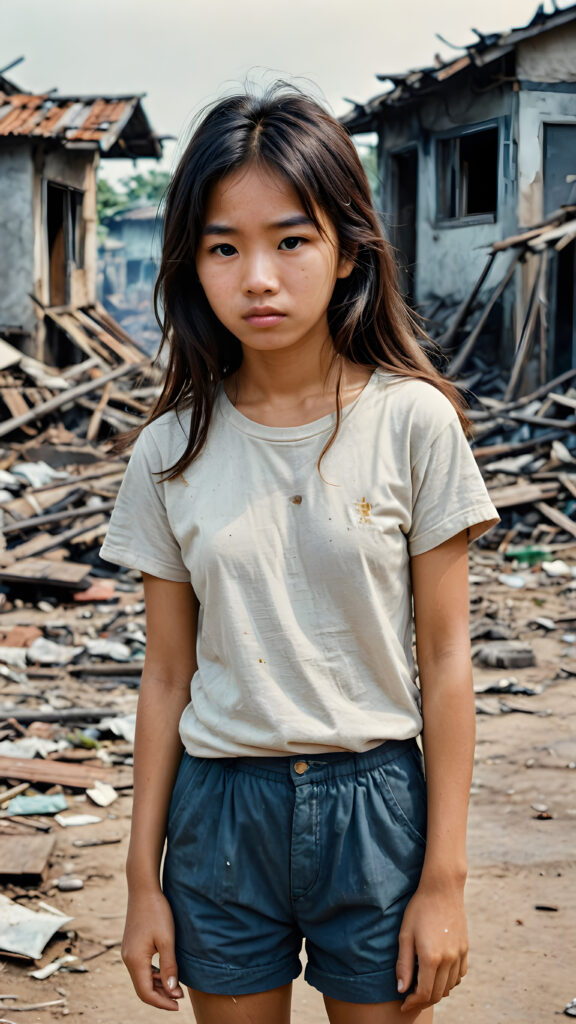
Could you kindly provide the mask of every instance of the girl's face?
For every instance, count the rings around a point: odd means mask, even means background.
[[[350,275],[352,263],[339,256],[336,232],[327,218],[320,216],[322,235],[306,214],[294,189],[282,176],[264,167],[249,166],[233,172],[212,188],[206,210],[206,219],[196,258],[197,273],[211,308],[220,321],[236,336],[245,348],[262,351],[280,350],[315,343],[321,346],[329,336],[327,310],[337,279]]]

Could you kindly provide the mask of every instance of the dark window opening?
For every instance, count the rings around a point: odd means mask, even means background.
[[[47,186],[47,206],[46,217],[49,269],[50,306],[66,305],[69,300],[69,280],[70,266],[73,262],[76,267],[82,267],[84,263],[83,243],[84,239],[82,215],[83,192],[48,181]]]
[[[393,222],[391,226],[391,241],[396,250],[401,293],[409,304],[414,304],[415,267],[417,254],[417,229],[416,225],[417,209],[418,165],[418,152],[415,148],[405,152],[394,154],[391,159],[393,198]]]
[[[126,263],[126,282],[127,286],[134,285],[138,285],[140,282],[142,261],[139,259],[129,259]]]
[[[458,219],[466,217],[489,215],[495,216],[497,211],[498,181],[498,127],[492,127],[437,141],[438,217],[445,219]]]

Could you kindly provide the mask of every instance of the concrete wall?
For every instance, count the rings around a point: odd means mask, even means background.
[[[519,80],[548,83],[576,82],[576,23],[573,22],[518,44],[516,63],[516,73]]]
[[[33,169],[30,144],[26,141],[18,144],[1,144],[0,149],[0,330],[10,327],[19,327],[33,333],[36,321],[33,305],[28,296],[34,287],[34,231],[32,214],[33,196]]]
[[[70,290],[70,305],[77,307],[96,302],[97,242],[97,204],[96,169],[98,153],[94,150],[81,150],[77,151],[39,146],[35,154],[35,167],[36,171],[34,200],[35,250],[34,263],[37,294],[43,303],[49,304],[49,268],[46,229],[46,196],[45,183],[49,181],[70,186],[84,192],[81,215],[82,219],[81,231],[83,235],[84,267],[71,267]]]
[[[478,96],[461,87],[443,93],[442,98],[430,98],[418,111],[383,125],[381,135],[381,152],[382,200],[385,221],[394,204],[391,189],[390,156],[416,142],[419,155],[417,218],[417,260],[415,284],[416,299],[419,303],[432,301],[441,297],[455,303],[462,301],[476,282],[487,259],[487,248],[491,243],[512,233],[516,227],[516,183],[514,132],[515,114],[515,96],[508,84]],[[458,132],[465,126],[479,125],[495,121],[499,124],[498,210],[495,222],[479,223],[477,219],[439,220],[437,216],[437,199],[436,144],[439,139]],[[490,291],[505,272],[507,259],[496,264],[483,288]]]
[[[543,214],[543,169],[544,147],[544,125],[547,123],[576,125],[576,91],[548,91],[544,84],[540,90],[522,88],[519,94],[519,137],[518,160],[519,178],[518,221],[521,226],[529,226],[541,221]],[[576,44],[574,62],[576,67]]]

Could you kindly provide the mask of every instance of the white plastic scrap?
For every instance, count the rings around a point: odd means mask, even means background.
[[[53,819],[63,827],[73,827],[99,823],[102,819],[101,817],[85,814],[69,814],[71,815],[56,814]]]
[[[27,666],[26,656],[27,648],[23,647],[9,647],[5,646],[0,648],[0,661],[13,667],[25,669]]]
[[[102,732],[107,730],[111,732],[115,735],[122,738],[127,742],[134,743],[135,735],[136,713],[132,713],[121,717],[109,718],[102,719],[98,724],[98,729]]]
[[[65,665],[70,663],[78,655],[84,650],[84,646],[72,646],[62,645],[42,637],[37,637],[27,650],[28,661],[48,665]]]
[[[66,749],[72,746],[65,740],[55,741],[41,737],[32,736],[12,741],[8,740],[0,741],[0,755],[3,756],[31,759],[38,755],[45,757],[50,753]]]
[[[509,587],[518,589],[524,587],[526,583],[525,578],[517,574],[505,574],[503,573],[498,575],[498,581],[503,584]]]
[[[12,471],[13,475],[22,478],[33,487],[41,487],[52,482],[54,480],[69,480],[70,476],[67,472],[54,470],[44,461],[36,462],[21,462],[13,466]]]
[[[38,904],[43,912],[33,911],[0,894],[0,949],[38,959],[42,956],[43,949],[51,937],[74,919],[42,901]]]
[[[570,1017],[576,1017],[576,997],[570,1003],[565,1006],[563,1013]]]
[[[554,578],[564,576],[570,576],[571,572],[570,568],[565,561],[558,559],[556,560],[542,563],[542,569],[545,573],[547,575]]]
[[[86,790],[86,794],[93,802],[102,807],[106,807],[113,803],[118,798],[118,794],[112,786],[97,779],[95,779],[93,787]]]
[[[65,965],[78,961],[78,957],[70,954],[66,954],[54,960],[49,964],[44,967],[28,973],[30,976],[39,980],[44,980],[58,971]]]
[[[87,650],[90,655],[95,656],[109,657],[113,660],[123,662],[131,660],[132,654],[131,648],[125,644],[117,641],[112,641],[105,639],[86,639],[84,642]]]

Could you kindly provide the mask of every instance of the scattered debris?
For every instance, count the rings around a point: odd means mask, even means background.
[[[535,656],[532,647],[524,642],[510,640],[512,641],[496,641],[481,645],[473,649],[472,655],[480,664],[497,668],[520,668],[535,665]]]
[[[74,919],[65,915],[55,908],[41,901],[39,904],[41,912],[33,911],[0,894],[0,951],[19,954],[34,959],[39,959],[45,946],[51,937]]]
[[[59,890],[65,892],[76,891],[81,889],[84,887],[84,883],[82,879],[74,876],[66,875],[56,880],[56,885]]]
[[[86,814],[76,814],[66,815],[56,814],[54,820],[63,827],[75,827],[96,824],[100,823],[103,820],[97,816]]]

